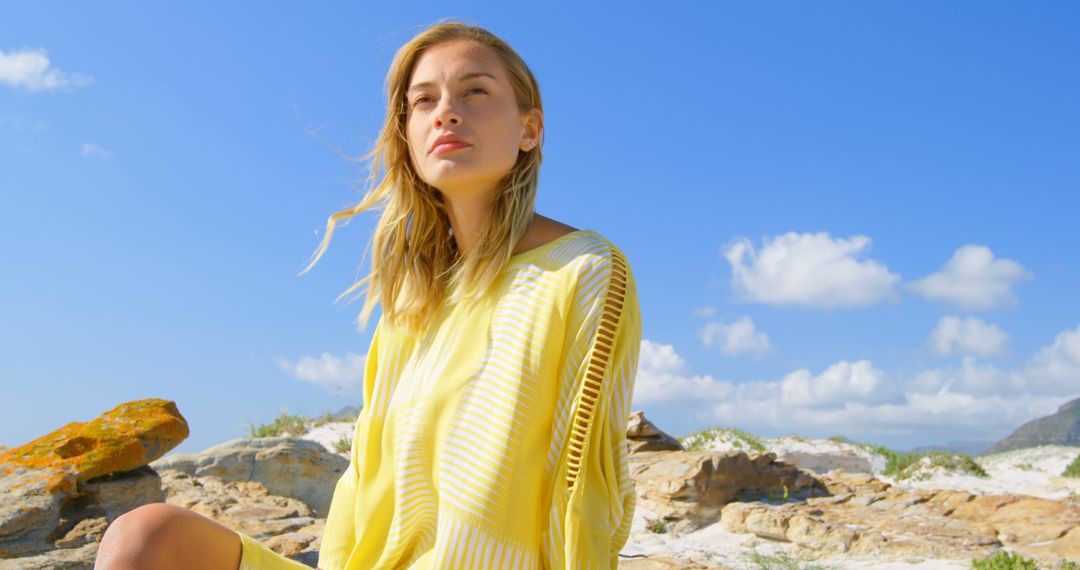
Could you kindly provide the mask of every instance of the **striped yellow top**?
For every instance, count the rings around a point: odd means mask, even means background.
[[[480,303],[444,306],[432,326],[417,336],[378,320],[365,364],[362,409],[357,421],[350,464],[336,485],[319,554],[319,568],[326,570],[413,569],[616,569],[619,552],[628,538],[636,497],[628,471],[626,430],[641,338],[641,320],[633,277],[625,257],[609,240],[592,230],[577,230],[514,256],[493,292]]]

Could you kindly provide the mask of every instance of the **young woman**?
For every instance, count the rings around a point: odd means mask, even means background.
[[[358,418],[349,467],[336,484],[317,563],[324,570],[410,569],[617,568],[618,553],[628,538],[636,498],[627,463],[626,429],[641,336],[641,320],[632,272],[622,252],[596,231],[575,228],[534,213],[544,118],[537,82],[525,63],[506,43],[480,27],[444,21],[418,34],[397,52],[387,78],[389,104],[385,124],[373,151],[372,181],[377,179],[380,159],[386,164],[385,177],[355,206],[332,215],[312,265],[324,252],[336,223],[382,203],[384,207],[373,236],[372,272],[344,293],[370,283],[359,321],[363,327],[377,301],[382,309],[367,355],[363,381],[363,407]],[[97,568],[305,569],[252,538],[176,506],[158,504],[141,507],[115,520],[102,542]]]

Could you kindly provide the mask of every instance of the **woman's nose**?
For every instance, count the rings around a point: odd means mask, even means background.
[[[434,114],[436,126],[442,126],[444,123],[449,122],[453,124],[460,124],[461,120],[461,117],[456,108],[450,101],[450,98],[444,98],[439,104],[435,114]]]

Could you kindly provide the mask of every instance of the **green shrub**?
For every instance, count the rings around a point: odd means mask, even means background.
[[[667,531],[665,519],[661,518],[657,519],[646,519],[646,528],[651,532],[661,534]]]
[[[743,442],[752,449],[761,452],[766,451],[763,441],[759,437],[735,428],[720,428],[716,427],[694,432],[680,439],[686,451],[702,451],[707,449],[710,443],[716,441],[725,434],[732,434],[735,438],[733,446],[740,449]]]
[[[343,436],[333,444],[335,449],[338,453],[346,453],[351,451],[352,443],[352,439],[348,436]]]
[[[1066,468],[1061,475],[1064,477],[1080,478],[1080,455],[1078,455]]]
[[[886,462],[882,475],[902,480],[913,476],[916,464],[925,457],[929,457],[932,466],[961,471],[979,477],[988,477],[987,473],[970,455],[940,451],[934,451],[922,453],[904,453],[895,451],[886,447],[870,444],[856,442],[842,436],[833,436],[828,439],[833,442],[849,444],[866,451],[882,456]],[[918,479],[928,478],[924,476]]]
[[[298,436],[304,435],[308,430],[303,417],[298,415],[290,415],[283,410],[278,417],[270,424],[260,424],[256,426],[248,422],[249,430],[250,437],[272,437],[285,435]]]
[[[807,565],[805,560],[793,557],[785,553],[767,555],[755,552],[751,552],[746,557],[748,563],[753,565],[752,567],[758,570],[826,570],[827,567],[815,564]]]
[[[980,559],[976,559],[972,561],[972,568],[975,570],[1038,570],[1034,560],[1027,558],[1001,550],[990,556]]]

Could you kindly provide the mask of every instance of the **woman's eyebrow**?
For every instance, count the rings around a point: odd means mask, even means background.
[[[487,77],[493,80],[497,80],[492,74],[485,72],[467,72],[456,77],[456,81],[463,81],[477,77]],[[412,84],[407,90],[407,93],[423,87],[427,87],[433,85],[433,82],[429,81]]]

